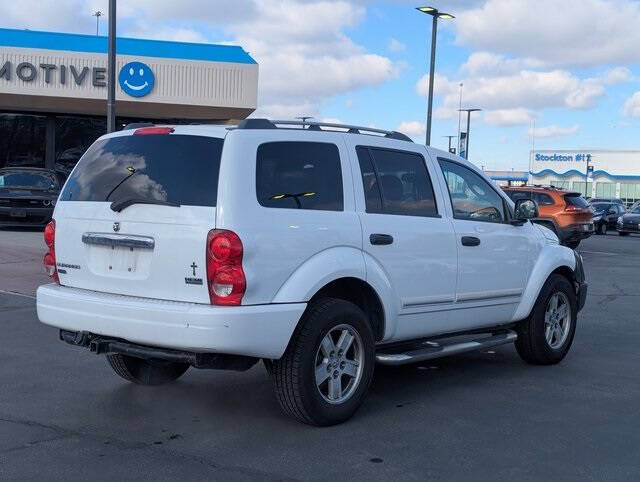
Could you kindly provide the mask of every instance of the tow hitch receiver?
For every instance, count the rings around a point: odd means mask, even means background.
[[[148,360],[158,360],[177,363],[185,363],[200,369],[216,369],[238,371],[246,371],[258,362],[258,358],[236,355],[212,353],[199,353],[147,346],[131,343],[125,340],[107,337],[86,332],[74,332],[60,329],[60,339],[69,344],[86,348],[97,355],[104,354],[120,354]]]

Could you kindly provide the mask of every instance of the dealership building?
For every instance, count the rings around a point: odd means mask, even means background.
[[[640,150],[541,150],[531,151],[529,166],[529,184],[552,185],[579,192],[589,197],[621,198],[627,206],[640,199]],[[587,163],[591,168],[587,180]]]
[[[92,142],[106,131],[107,66],[107,37],[7,29],[0,29],[0,166],[33,166],[68,171]],[[117,124],[119,128],[133,122],[181,123],[205,122],[226,122],[245,118],[257,108],[258,64],[240,47],[234,46],[117,38],[116,99]]]

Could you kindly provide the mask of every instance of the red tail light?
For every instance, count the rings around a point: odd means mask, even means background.
[[[59,283],[59,279],[56,266],[55,247],[55,220],[53,220],[46,225],[44,232],[44,241],[48,248],[48,251],[45,255],[43,261],[47,274],[57,283]]]
[[[142,128],[134,130],[134,135],[164,135],[173,133],[175,129],[168,127],[145,127],[147,128]]]
[[[206,252],[207,274],[208,287],[211,304],[218,305],[240,305],[246,289],[246,279],[242,266],[243,246],[239,237],[231,231],[223,230],[211,230],[208,235]]]
[[[579,208],[573,205],[568,205],[565,207],[565,211],[570,212],[576,212],[581,211],[581,208]]]

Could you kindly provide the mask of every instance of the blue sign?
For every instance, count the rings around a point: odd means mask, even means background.
[[[123,91],[130,96],[135,97],[143,97],[149,94],[153,89],[155,81],[155,77],[150,67],[143,63],[139,62],[130,62],[123,66],[119,75],[119,83]]]
[[[582,162],[587,161],[591,162],[592,154],[576,154],[574,159],[574,155],[552,154],[554,155],[535,154],[535,160],[537,161],[574,162]]]

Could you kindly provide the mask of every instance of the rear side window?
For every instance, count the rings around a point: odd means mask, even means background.
[[[257,197],[261,206],[272,208],[305,209],[312,210],[342,211],[344,207],[342,175],[339,152],[336,145],[328,143],[304,142],[272,142],[260,145],[257,151],[256,186]]]
[[[438,215],[432,184],[423,157],[417,153],[368,147],[358,146],[357,151],[362,177],[366,206],[366,212],[371,213],[433,217]]]
[[[223,139],[199,136],[173,135],[129,135],[97,141],[83,156],[65,186],[60,198],[64,201],[106,201],[110,202],[129,199],[161,201],[183,205],[216,206],[218,179]]]
[[[569,205],[575,206],[579,208],[588,208],[589,204],[580,194],[576,193],[572,193],[570,194],[566,194],[564,197],[566,204]]]
[[[513,202],[523,199],[533,199],[532,193],[531,192],[523,191],[517,191],[507,190],[506,193],[511,199]]]

